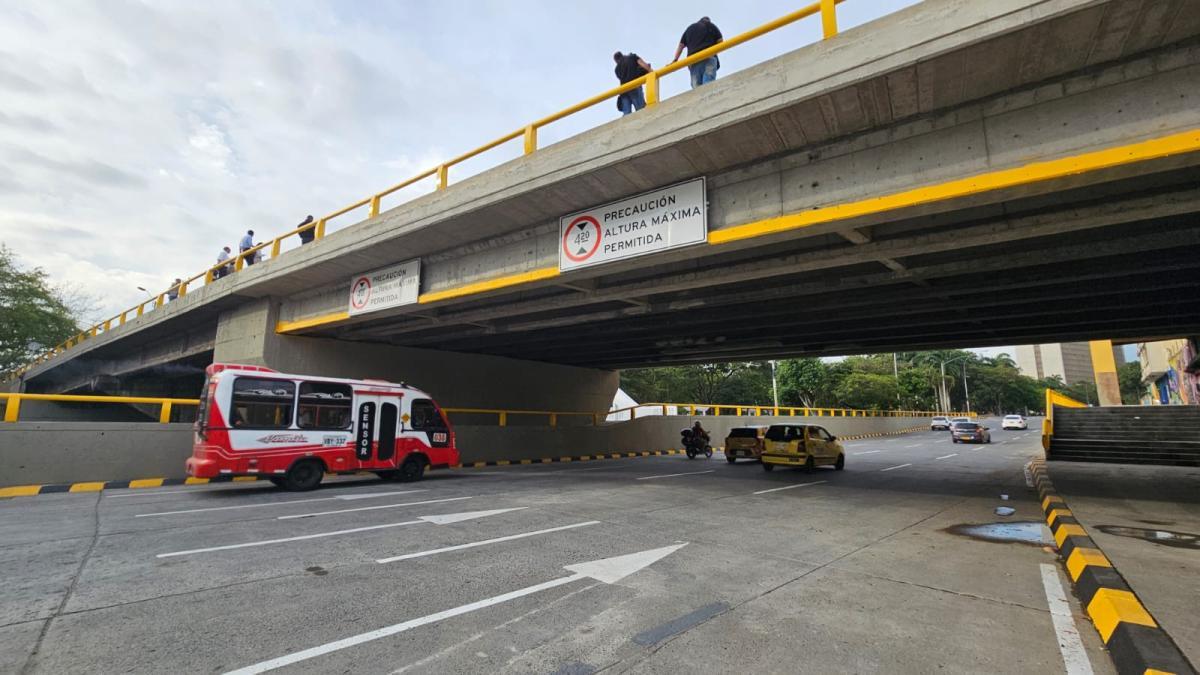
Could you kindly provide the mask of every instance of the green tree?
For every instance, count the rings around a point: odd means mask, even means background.
[[[883,375],[871,373],[855,372],[847,376],[837,387],[836,394],[841,405],[852,408],[877,410],[894,408],[901,391],[893,375]]]
[[[1132,361],[1121,365],[1118,369],[1118,377],[1122,400],[1124,405],[1136,405],[1140,404],[1145,393],[1146,388],[1142,381],[1142,371],[1140,362]]]
[[[12,251],[0,243],[0,371],[8,371],[27,363],[44,349],[58,344],[79,332],[79,327],[61,291],[50,284],[45,272],[39,268],[21,270]]]
[[[820,359],[811,357],[783,360],[778,362],[776,374],[781,402],[785,405],[799,405],[805,407],[818,407],[828,395],[829,370]]]

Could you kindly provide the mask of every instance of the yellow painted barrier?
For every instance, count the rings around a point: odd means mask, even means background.
[[[0,393],[0,401],[5,403],[4,423],[13,423],[19,421],[19,413],[22,401],[41,401],[71,403],[138,404],[160,405],[159,423],[170,423],[172,406],[199,406],[199,399],[188,399],[174,398],[82,395],[48,394]]]

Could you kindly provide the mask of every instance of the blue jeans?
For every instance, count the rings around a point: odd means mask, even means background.
[[[688,65],[691,76],[691,87],[694,89],[702,85],[710,82],[716,79],[716,73],[719,67],[718,58],[714,56],[689,66]]]
[[[620,96],[618,102],[618,107],[623,116],[630,114],[634,111],[644,108],[646,104],[643,89],[639,87]]]

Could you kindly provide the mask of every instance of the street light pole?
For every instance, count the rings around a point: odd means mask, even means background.
[[[769,361],[771,367],[772,383],[774,406],[776,414],[778,415],[779,401],[776,372],[776,361],[774,360]]]
[[[966,365],[965,359],[962,364],[963,370],[963,377],[964,391],[966,411],[969,415],[971,411],[969,396],[969,390],[967,378]]]
[[[949,413],[949,403],[946,388],[945,361],[940,361],[941,375],[939,399],[939,403],[943,413]]]

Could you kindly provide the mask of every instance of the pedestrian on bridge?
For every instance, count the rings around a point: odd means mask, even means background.
[[[680,39],[672,63],[678,61],[682,52],[686,46],[689,56],[723,42],[723,36],[718,27],[712,23],[709,17],[704,17],[687,27]],[[716,73],[720,66],[719,57],[714,55],[708,58],[688,66],[691,74],[691,85],[693,89],[716,79]]]
[[[182,282],[181,278],[176,278],[174,281],[172,286],[167,290],[167,301],[170,302],[178,299]]]
[[[231,248],[226,246],[218,253],[217,260],[218,263],[222,263],[229,260],[231,253]],[[229,265],[222,265],[215,270],[213,275],[214,279],[218,279],[227,275],[229,271]]]
[[[248,230],[245,236],[242,237],[239,246],[239,254],[243,259],[245,265],[252,265],[255,261],[255,256],[252,254],[248,255],[245,253],[256,245],[253,240],[254,230]]]
[[[315,237],[315,228],[310,228],[297,232],[302,245],[312,242]],[[312,215],[308,215],[297,227],[298,228],[312,223],[314,219]]]
[[[652,71],[651,66],[635,53],[623,54],[618,50],[613,56],[615,63],[615,74],[621,84],[625,84],[639,78]],[[617,98],[616,104],[618,109],[623,115],[627,115],[636,110],[640,110],[646,106],[643,88],[639,87],[621,94]]]

